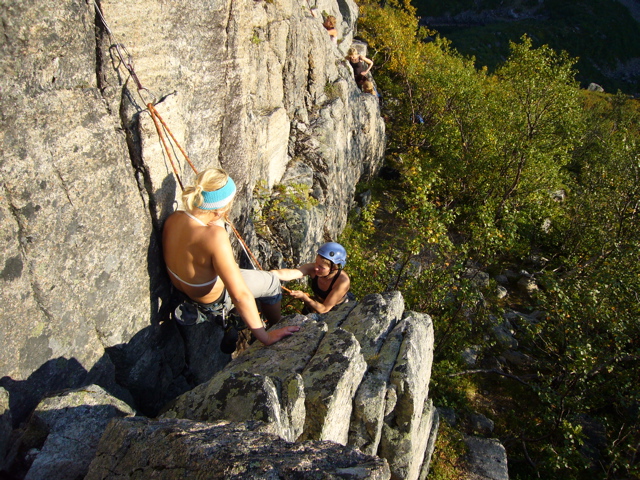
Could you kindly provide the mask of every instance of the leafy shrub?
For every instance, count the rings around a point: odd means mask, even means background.
[[[640,246],[640,118],[637,104],[623,96],[597,96],[580,91],[575,78],[575,60],[546,46],[535,48],[527,36],[512,44],[510,57],[492,73],[475,68],[473,60],[458,55],[443,37],[425,44],[426,31],[419,28],[412,5],[392,0],[385,4],[363,3],[360,29],[376,62],[376,81],[385,99],[383,114],[387,120],[388,146],[387,165],[399,171],[399,179],[371,183],[373,202],[352,219],[341,240],[349,249],[353,288],[359,296],[388,289],[401,289],[408,307],[432,315],[437,337],[432,383],[434,401],[464,410],[482,408],[477,392],[487,385],[496,390],[493,398],[502,408],[496,431],[508,449],[510,473],[518,478],[637,478],[640,394],[634,366],[640,358],[640,301],[640,268],[637,263]],[[487,334],[502,318],[505,308],[545,311],[537,321],[517,325],[518,348],[532,357],[531,363],[516,367],[499,381],[465,371],[459,353],[467,347],[478,346],[480,360],[496,358],[505,350]],[[475,284],[466,273],[474,267],[501,273],[505,268],[520,268],[532,254],[545,259],[536,276],[541,289],[532,296],[516,294],[499,302],[492,290]],[[595,453],[585,425],[585,418],[606,432]]]

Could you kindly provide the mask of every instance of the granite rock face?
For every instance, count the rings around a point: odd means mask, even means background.
[[[376,97],[359,92],[343,54],[353,38],[358,7],[350,0],[325,0],[317,7],[339,18],[340,44],[331,43],[319,17],[312,15],[307,2],[294,0],[235,2],[220,0],[189,1],[100,0],[106,26],[91,0],[5,0],[0,13],[2,40],[0,55],[0,229],[2,236],[0,263],[0,386],[9,391],[13,424],[21,422],[49,392],[96,383],[123,400],[132,393],[137,410],[152,415],[165,402],[205,380],[230,359],[219,352],[217,341],[206,341],[163,323],[172,306],[159,240],[162,222],[177,206],[181,188],[145,105],[152,102],[197,169],[220,165],[234,177],[239,188],[231,218],[265,266],[309,260],[318,244],[337,235],[344,226],[358,180],[375,172],[382,159],[386,137]],[[173,155],[180,180],[187,185],[195,175],[181,155]],[[286,218],[268,220],[275,201],[287,206]],[[309,197],[305,209],[291,201],[293,191]],[[267,218],[257,229],[252,219]],[[206,364],[195,365],[197,358],[208,358]]]
[[[135,412],[125,403],[110,395],[98,386],[91,385],[83,388],[50,396],[41,401],[18,437],[11,451],[11,456],[26,459],[21,465],[20,461],[10,469],[10,478],[23,478],[22,470],[27,470],[23,477],[28,480],[50,479],[55,480],[65,480],[73,478],[85,478],[89,465],[94,456],[100,439],[110,420],[115,417],[133,416]],[[25,451],[29,452],[26,456],[21,453]]]
[[[431,317],[404,310],[404,303],[399,291],[366,296],[361,302],[348,302],[323,315],[293,315],[284,318],[274,329],[288,324],[300,326],[300,331],[268,347],[255,342],[210,379],[170,401],[156,420],[134,415],[131,407],[94,385],[50,396],[41,401],[17,438],[4,471],[14,478],[76,478],[99,479],[134,478],[211,478],[392,479],[423,480],[427,475],[438,427],[438,416],[428,395],[434,338]]]
[[[323,315],[286,317],[278,326],[289,324],[302,327],[299,332],[269,347],[254,344],[209,381],[180,396],[166,408],[161,418],[213,422],[224,420],[235,422],[264,421],[263,429],[288,441],[304,442],[314,440],[326,440],[356,448],[365,454],[379,456],[388,462],[391,478],[417,480],[428,467],[437,428],[437,414],[428,395],[433,349],[433,323],[427,315],[404,311],[404,303],[398,291],[367,296],[358,304],[350,303],[342,305]]]
[[[265,431],[261,422],[232,423],[226,422],[204,423],[187,420],[153,420],[137,418],[116,420],[110,424],[99,446],[97,455],[91,464],[86,480],[112,480],[126,478],[137,478],[170,480],[177,479],[206,479],[217,478],[251,480],[261,480],[270,478],[376,480],[389,480],[389,467],[384,460],[332,442],[309,441],[300,443],[291,443]]]

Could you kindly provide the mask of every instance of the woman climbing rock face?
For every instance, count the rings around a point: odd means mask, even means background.
[[[241,270],[236,263],[224,222],[224,217],[229,210],[236,191],[235,184],[225,171],[215,168],[210,168],[197,174],[194,185],[185,188],[182,196],[183,210],[176,211],[167,218],[163,231],[163,253],[169,276],[174,287],[185,295],[186,302],[196,306],[199,315],[211,315],[234,307],[256,338],[266,345],[270,345],[300,329],[294,325],[267,332],[264,327],[256,305],[256,299],[260,302],[262,311],[268,323],[277,323],[280,319],[281,288],[277,277],[267,271]],[[182,304],[176,310],[176,319],[180,320]]]
[[[314,263],[309,263],[294,269],[280,269],[271,271],[282,281],[288,281],[298,279],[309,275],[313,297],[299,290],[293,290],[288,294],[302,301],[308,309],[320,313],[326,313],[336,306],[349,300],[350,278],[343,269],[346,264],[346,251],[342,245],[334,242],[330,242],[320,246]]]
[[[337,43],[338,32],[336,28],[336,19],[333,15],[328,15],[323,23],[323,24],[329,35],[332,42]]]
[[[351,47],[347,52],[346,58],[349,62],[353,69],[355,82],[361,89],[363,84],[367,80],[367,76],[373,66],[373,61],[366,57],[360,55],[355,47]]]

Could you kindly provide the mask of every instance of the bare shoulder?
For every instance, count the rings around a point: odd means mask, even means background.
[[[341,286],[344,285],[350,285],[350,278],[348,274],[343,270],[342,270],[340,275],[337,280],[336,283]]]
[[[196,241],[199,246],[205,254],[209,256],[212,263],[219,274],[223,271],[227,271],[231,263],[235,264],[234,256],[229,237],[226,230],[222,227],[214,225],[209,225],[208,228],[201,229],[199,233],[200,237]]]
[[[180,212],[176,211],[171,214],[165,219],[163,227],[165,229],[167,229],[171,228],[173,224],[175,224],[178,220],[180,216]]]
[[[162,233],[163,243],[166,247],[169,242],[173,239],[177,239],[180,235],[181,229],[181,218],[180,212],[174,212],[165,219],[162,229]]]
[[[216,225],[208,225],[208,227],[199,231],[199,233],[202,237],[203,241],[208,244],[211,244],[217,246],[226,245],[228,244],[230,248],[230,242],[229,237],[227,231],[223,227]]]

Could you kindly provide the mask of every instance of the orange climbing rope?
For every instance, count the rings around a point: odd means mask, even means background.
[[[135,83],[137,87],[137,92],[145,105],[152,119],[164,150],[171,164],[175,176],[182,191],[184,189],[169,143],[170,141],[180,151],[186,161],[190,166],[195,174],[199,174],[193,163],[155,107],[153,102],[149,102],[144,99],[142,92],[146,92],[156,99],[151,92],[143,86],[135,71],[132,58],[124,45],[116,42],[113,34],[106,21],[98,4],[93,0],[94,6],[108,34],[111,45],[110,49],[114,49],[120,61],[120,65],[124,66]],[[262,270],[261,266],[238,231],[225,214],[224,219],[226,224],[230,226],[252,264],[258,269]],[[290,290],[283,286],[282,289],[290,293]],[[165,133],[171,138],[168,143]]]
[[[155,127],[164,149],[164,150],[168,157],[177,180],[182,190],[184,190],[184,188],[172,156],[171,150],[167,144],[163,131],[166,131],[171,138],[173,142],[182,154],[196,175],[198,172],[185,151],[175,137],[158,112],[155,108],[152,103],[148,103],[147,108],[154,122]]]

